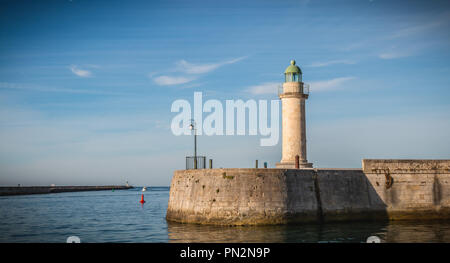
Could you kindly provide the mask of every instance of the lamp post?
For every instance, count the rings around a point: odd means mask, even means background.
[[[197,133],[196,124],[194,120],[192,119],[190,120],[191,122],[189,126],[189,129],[194,131],[194,169],[197,169]]]

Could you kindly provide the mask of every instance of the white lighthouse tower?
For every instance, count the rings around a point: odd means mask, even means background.
[[[282,102],[282,158],[280,162],[276,164],[276,168],[295,168],[296,156],[299,155],[299,168],[312,168],[312,163],[308,163],[307,159],[306,142],[305,109],[305,102],[309,94],[309,87],[302,82],[302,71],[296,64],[295,60],[291,60],[291,64],[285,71],[285,82],[283,83],[282,90],[279,91],[279,96]]]

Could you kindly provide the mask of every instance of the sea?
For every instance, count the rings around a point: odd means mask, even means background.
[[[74,240],[86,243],[110,242],[115,243],[192,242],[242,242],[261,243],[265,242],[276,243],[364,243],[374,238],[380,242],[397,243],[423,242],[444,243],[450,242],[450,221],[402,221],[380,222],[357,222],[262,226],[215,226],[175,223],[166,221],[165,217],[169,196],[169,187],[148,187],[146,192],[142,192],[142,186],[127,190],[75,192],[36,195],[0,196],[0,242],[24,243],[37,242],[63,243]],[[143,204],[139,203],[142,193],[146,202]]]

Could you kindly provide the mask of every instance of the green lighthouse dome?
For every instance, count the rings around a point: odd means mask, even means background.
[[[296,67],[296,62],[295,60],[291,60],[291,65],[287,67],[284,73],[286,74],[291,73],[302,74],[302,73],[301,69],[297,66]]]
[[[296,64],[295,60],[291,60],[291,65],[287,67],[284,73],[285,75],[285,82],[301,82],[302,80],[302,73],[301,69],[297,66],[294,64]]]

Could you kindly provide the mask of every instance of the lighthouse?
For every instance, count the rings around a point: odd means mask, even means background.
[[[276,168],[295,168],[295,161],[297,154],[299,157],[299,168],[312,168],[312,163],[308,163],[307,158],[305,110],[305,103],[309,95],[309,85],[302,83],[302,71],[296,64],[295,60],[292,60],[290,64],[284,72],[285,80],[279,92],[279,97],[282,102],[282,158],[280,162],[276,164]]]

